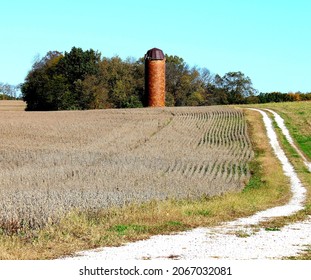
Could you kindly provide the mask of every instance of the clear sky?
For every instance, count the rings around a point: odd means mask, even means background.
[[[311,0],[197,0],[108,0],[55,0],[51,1],[43,0],[2,0],[0,4],[0,31],[1,36],[0,47],[0,82],[12,84],[22,83],[37,56],[44,56],[48,51],[57,50],[62,52],[69,51],[73,46],[97,50],[105,57],[119,56],[124,59],[128,57],[141,58],[149,48],[158,47],[167,54],[180,56],[191,66],[206,67],[213,73],[223,75],[230,71],[241,71],[251,79],[255,88],[263,92],[279,91],[284,92],[294,91],[311,92],[311,18]]]

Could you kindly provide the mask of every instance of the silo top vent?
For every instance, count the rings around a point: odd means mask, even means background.
[[[154,60],[163,60],[165,58],[164,55],[163,51],[157,48],[153,48],[149,50],[148,50],[146,54],[145,55],[145,59]]]

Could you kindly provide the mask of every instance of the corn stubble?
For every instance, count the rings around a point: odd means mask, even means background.
[[[155,199],[159,200],[188,198],[195,199],[204,196],[214,196],[230,191],[237,191],[242,189],[250,176],[248,165],[253,156],[250,139],[248,138],[246,122],[242,111],[223,107],[185,107],[181,108],[156,108],[61,112],[2,112],[0,120],[1,139],[0,150],[0,224],[2,231],[15,232],[27,228],[35,229],[56,221],[73,209],[81,211],[96,210],[113,206],[122,206],[132,202],[138,203]]]

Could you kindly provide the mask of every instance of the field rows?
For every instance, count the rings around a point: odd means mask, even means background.
[[[50,221],[56,221],[61,215],[74,208],[83,210],[104,208],[114,205],[123,205],[133,201],[140,202],[154,199],[181,198],[198,198],[204,195],[212,196],[230,191],[241,190],[250,176],[248,165],[253,156],[251,144],[247,134],[247,125],[242,111],[223,107],[191,107],[187,108],[154,108],[73,112],[1,112],[0,125],[1,134],[0,151],[0,201],[2,206],[0,212],[2,228],[39,227]]]

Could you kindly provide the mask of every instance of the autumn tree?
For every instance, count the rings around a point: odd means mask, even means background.
[[[83,86],[83,81],[89,76],[94,76],[98,75],[99,71],[99,66],[100,58],[101,54],[91,49],[84,51],[80,48],[73,47],[70,52],[66,52],[62,58],[59,62],[57,68],[59,73],[65,76],[67,80],[71,96],[70,98],[71,102],[70,106],[79,109],[91,109],[89,104],[94,101],[94,97],[93,93],[86,90],[84,90],[88,88]]]
[[[97,75],[99,70],[98,64],[100,59],[100,54],[92,50],[84,51],[82,49],[73,47],[70,52],[63,55],[58,51],[48,52],[46,56],[35,62],[31,70],[27,76],[25,82],[22,86],[23,99],[27,102],[27,110],[54,110],[77,109],[90,109],[89,103],[93,102],[94,97],[91,92],[84,90],[88,87],[83,87],[83,83],[86,78],[91,75]]]
[[[144,66],[141,60],[136,61],[129,58],[123,61],[120,57],[116,56],[111,58],[103,58],[100,64],[100,79],[101,79],[103,88],[105,89],[108,96],[107,101],[110,107],[121,108],[143,107],[144,81]]]
[[[6,83],[1,83],[0,81],[0,99],[17,99],[18,97],[18,93],[20,89],[20,85],[13,85]]]
[[[21,89],[23,95],[23,99],[27,104],[26,110],[57,110],[62,105],[58,104],[63,100],[63,95],[67,93],[68,89],[64,85],[67,81],[65,77],[59,74],[57,70],[58,61],[62,58],[62,54],[56,51],[49,51],[42,59],[38,60],[34,63],[32,68],[29,72]]]
[[[222,78],[218,74],[215,81],[216,86],[226,93],[227,97],[228,104],[236,104],[245,103],[245,98],[256,94],[256,90],[252,87],[252,83],[250,78],[244,75],[242,72],[238,71],[239,72],[230,72],[226,73]]]
[[[170,106],[198,106],[204,104],[204,91],[205,93],[204,87],[210,73],[205,68],[203,72],[198,68],[194,67],[190,68],[181,57],[175,56],[169,55],[171,56],[166,55],[166,104]],[[204,72],[204,76],[200,75]]]
[[[130,58],[123,60],[118,55],[111,58],[101,57],[100,53],[91,49],[84,51],[80,48],[73,47],[70,52],[61,53],[56,51],[48,52],[45,57],[36,61],[28,74],[22,87],[23,98],[27,103],[27,110],[57,110],[82,109],[129,108],[146,106],[147,100],[145,88],[144,57],[137,60]],[[253,103],[261,100],[263,96],[255,96],[256,91],[252,86],[251,80],[241,72],[229,72],[223,76],[211,74],[207,68],[190,67],[182,58],[175,55],[166,55],[166,106],[193,106],[240,103]]]

